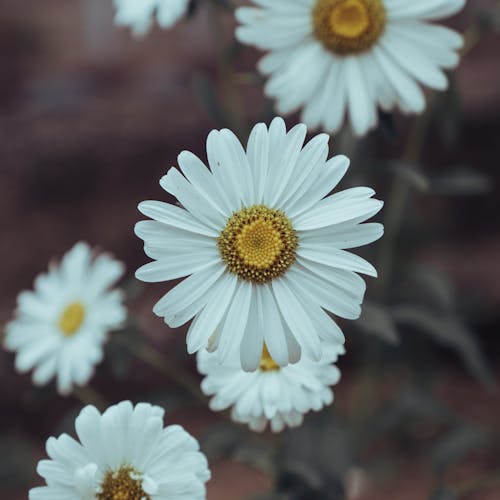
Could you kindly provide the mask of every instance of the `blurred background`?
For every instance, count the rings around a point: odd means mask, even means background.
[[[398,115],[381,117],[382,127],[357,143],[347,130],[333,139],[333,152],[351,155],[353,168],[343,185],[375,185],[378,197],[388,202],[380,219],[388,225],[386,237],[364,253],[380,269],[381,279],[370,281],[363,317],[356,323],[345,324],[347,354],[338,363],[344,377],[335,389],[336,403],[319,414],[307,416],[305,426],[280,436],[254,435],[213,413],[194,396],[199,380],[193,360],[186,358],[184,330],[172,331],[151,312],[152,305],[166,290],[166,285],[142,286],[132,278],[136,268],[147,261],[132,228],[140,218],[136,204],[145,199],[168,199],[157,182],[184,148],[204,157],[204,141],[210,129],[230,125],[242,133],[257,120],[270,120],[273,106],[263,98],[261,80],[254,73],[258,52],[234,44],[232,15],[225,2],[200,1],[193,3],[190,17],[169,31],[156,28],[143,39],[134,39],[128,30],[114,28],[112,0],[0,0],[0,219],[3,236],[0,251],[0,323],[5,324],[11,318],[19,291],[31,288],[34,277],[81,239],[124,260],[129,273],[124,282],[136,326],[113,336],[89,389],[77,397],[60,398],[52,386],[34,389],[29,376],[15,374],[13,354],[0,351],[0,498],[27,499],[27,489],[42,482],[35,474],[36,462],[45,457],[44,440],[63,431],[72,433],[73,421],[84,400],[106,405],[124,399],[160,403],[167,408],[167,423],[179,423],[199,438],[212,466],[213,478],[208,487],[208,500],[264,499],[447,500],[456,499],[487,500],[500,499],[500,396],[498,385],[500,350],[500,192],[500,14],[495,1],[469,0],[463,13],[451,20],[451,26],[468,33],[471,44],[446,93],[429,97],[429,111],[416,121]],[[241,110],[237,119],[227,111]]]

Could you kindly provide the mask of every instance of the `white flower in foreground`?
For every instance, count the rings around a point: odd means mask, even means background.
[[[46,447],[50,460],[39,461],[37,471],[45,479],[47,486],[32,489],[29,494],[30,500],[200,500],[206,499],[205,483],[210,477],[205,456],[200,452],[198,442],[178,425],[163,427],[164,409],[145,403],[139,403],[135,407],[127,400],[107,409],[102,415],[94,406],[86,406],[76,419],[75,424],[79,442],[65,434],[48,439]]]
[[[121,26],[130,26],[133,32],[137,36],[141,36],[147,33],[151,27],[155,13],[158,24],[164,28],[170,28],[186,14],[189,4],[189,0],[114,0],[116,11],[115,24]]]
[[[294,427],[302,425],[303,415],[312,410],[317,411],[333,402],[333,391],[329,388],[340,380],[340,372],[335,365],[338,355],[344,353],[344,347],[340,344],[324,344],[322,358],[316,362],[303,357],[298,363],[280,368],[271,357],[268,350],[264,347],[258,370],[250,373],[242,371],[237,359],[230,359],[222,365],[218,361],[216,355],[200,349],[197,358],[199,372],[206,375],[200,386],[205,394],[213,397],[210,402],[210,408],[217,412],[231,407],[231,417],[237,422],[248,424],[253,431],[264,431],[269,422],[272,432],[281,432],[285,426]]]
[[[362,135],[378,124],[377,106],[387,111],[397,106],[404,112],[421,113],[425,107],[425,97],[419,83],[438,90],[446,90],[448,83],[443,69],[455,68],[459,60],[457,52],[462,46],[462,37],[450,29],[427,22],[453,15],[463,7],[465,0],[252,0],[259,7],[240,7],[235,13],[241,25],[235,34],[240,41],[271,52],[259,62],[259,70],[270,77],[265,88],[266,94],[277,100],[277,111],[282,114],[287,114],[302,108],[302,120],[312,128],[322,126],[325,130],[333,132],[341,128],[346,112],[355,134]]]
[[[16,369],[23,373],[33,369],[33,382],[41,386],[56,376],[58,391],[62,394],[70,393],[74,384],[85,385],[91,377],[96,364],[102,360],[103,346],[109,331],[118,328],[126,317],[126,311],[123,305],[123,293],[119,290],[108,290],[121,277],[124,271],[123,264],[104,254],[92,259],[92,251],[86,243],[78,243],[64,256],[59,266],[51,265],[48,272],[38,276],[34,283],[34,291],[25,291],[19,294],[16,318],[6,326],[5,348],[16,352]]]
[[[189,354],[205,348],[216,352],[221,363],[232,353],[239,352],[243,369],[250,371],[258,369],[264,342],[273,358],[280,367],[298,361],[302,354],[315,361],[322,359],[321,339],[335,343],[343,342],[342,332],[325,310],[337,316],[358,319],[366,285],[357,272],[377,276],[374,267],[363,259],[345,250],[370,243],[381,237],[384,228],[379,224],[361,224],[382,209],[382,202],[371,198],[375,191],[365,187],[352,188],[327,196],[338,184],[348,168],[349,160],[341,155],[327,160],[329,135],[323,134],[314,137],[305,147],[306,126],[301,124],[286,132],[284,120],[275,118],[268,129],[264,124],[257,124],[251,132],[246,151],[230,130],[212,131],[206,140],[210,171],[201,160],[186,150],[178,156],[180,170],[172,167],[159,184],[180,202],[183,207],[157,201],[146,201],[139,204],[139,210],[154,221],[141,221],[135,227],[136,234],[144,240],[145,253],[154,261],[138,269],[135,277],[146,282],[161,282],[189,276],[164,296],[152,309],[172,327],[179,327],[194,317],[187,336]]]

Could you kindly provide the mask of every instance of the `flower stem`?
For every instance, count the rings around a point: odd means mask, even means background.
[[[244,116],[244,109],[238,94],[237,87],[236,76],[228,56],[228,45],[224,36],[224,28],[221,17],[221,9],[214,0],[211,0],[209,7],[209,17],[213,40],[216,53],[216,57],[218,68],[218,79],[224,101],[224,108],[225,112],[229,118],[231,127],[240,138],[244,137],[247,133]]]
[[[154,368],[165,376],[172,380],[190,394],[197,400],[201,402],[205,405],[207,404],[207,399],[200,390],[198,382],[185,370],[180,366],[174,363],[171,359],[167,359],[159,352],[145,343],[136,343],[127,338],[122,336],[119,340],[128,347],[131,353],[144,362]]]
[[[109,405],[105,398],[94,389],[89,386],[75,386],[73,390],[73,396],[79,400],[85,405],[91,404],[100,410],[105,410]]]

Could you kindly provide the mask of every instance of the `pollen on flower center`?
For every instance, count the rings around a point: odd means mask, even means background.
[[[81,326],[83,322],[85,315],[85,309],[83,305],[79,302],[73,302],[68,305],[63,311],[59,319],[59,327],[64,336],[70,336],[76,333]]]
[[[142,488],[142,482],[138,473],[131,466],[122,466],[118,471],[108,471],[105,475],[98,492],[95,497],[99,500],[151,500],[150,496],[145,493]]]
[[[221,255],[229,271],[237,275],[242,279],[258,283],[266,283],[279,276],[283,275],[295,260],[295,254],[298,242],[296,234],[290,221],[283,212],[269,208],[263,205],[254,205],[234,213],[229,219],[218,239],[218,247]]]
[[[345,55],[359,53],[369,49],[380,37],[385,29],[386,19],[386,13],[382,0],[317,0],[316,4],[313,9],[313,23],[315,36],[321,41],[326,48],[339,55]]]
[[[259,369],[264,372],[275,371],[279,370],[280,366],[276,363],[272,357],[269,352],[266,344],[264,342],[264,345],[261,360],[259,365]]]

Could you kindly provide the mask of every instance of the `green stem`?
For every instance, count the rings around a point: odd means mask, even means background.
[[[129,348],[130,352],[145,363],[151,366],[164,375],[172,380],[177,384],[184,389],[196,399],[205,405],[207,404],[207,399],[200,390],[198,382],[185,370],[170,359],[168,360],[156,350],[144,343],[139,344],[131,341],[125,337],[120,337],[120,340]]]
[[[106,409],[110,404],[94,389],[89,386],[76,386],[73,390],[73,396],[79,400],[85,405],[91,404],[97,408],[102,411]]]
[[[209,18],[212,35],[216,52],[216,57],[218,68],[218,79],[224,101],[224,109],[231,122],[231,126],[237,135],[242,139],[247,133],[244,116],[244,109],[237,90],[237,77],[228,59],[227,50],[227,43],[224,36],[224,28],[221,17],[220,7],[212,0],[209,6]]]

